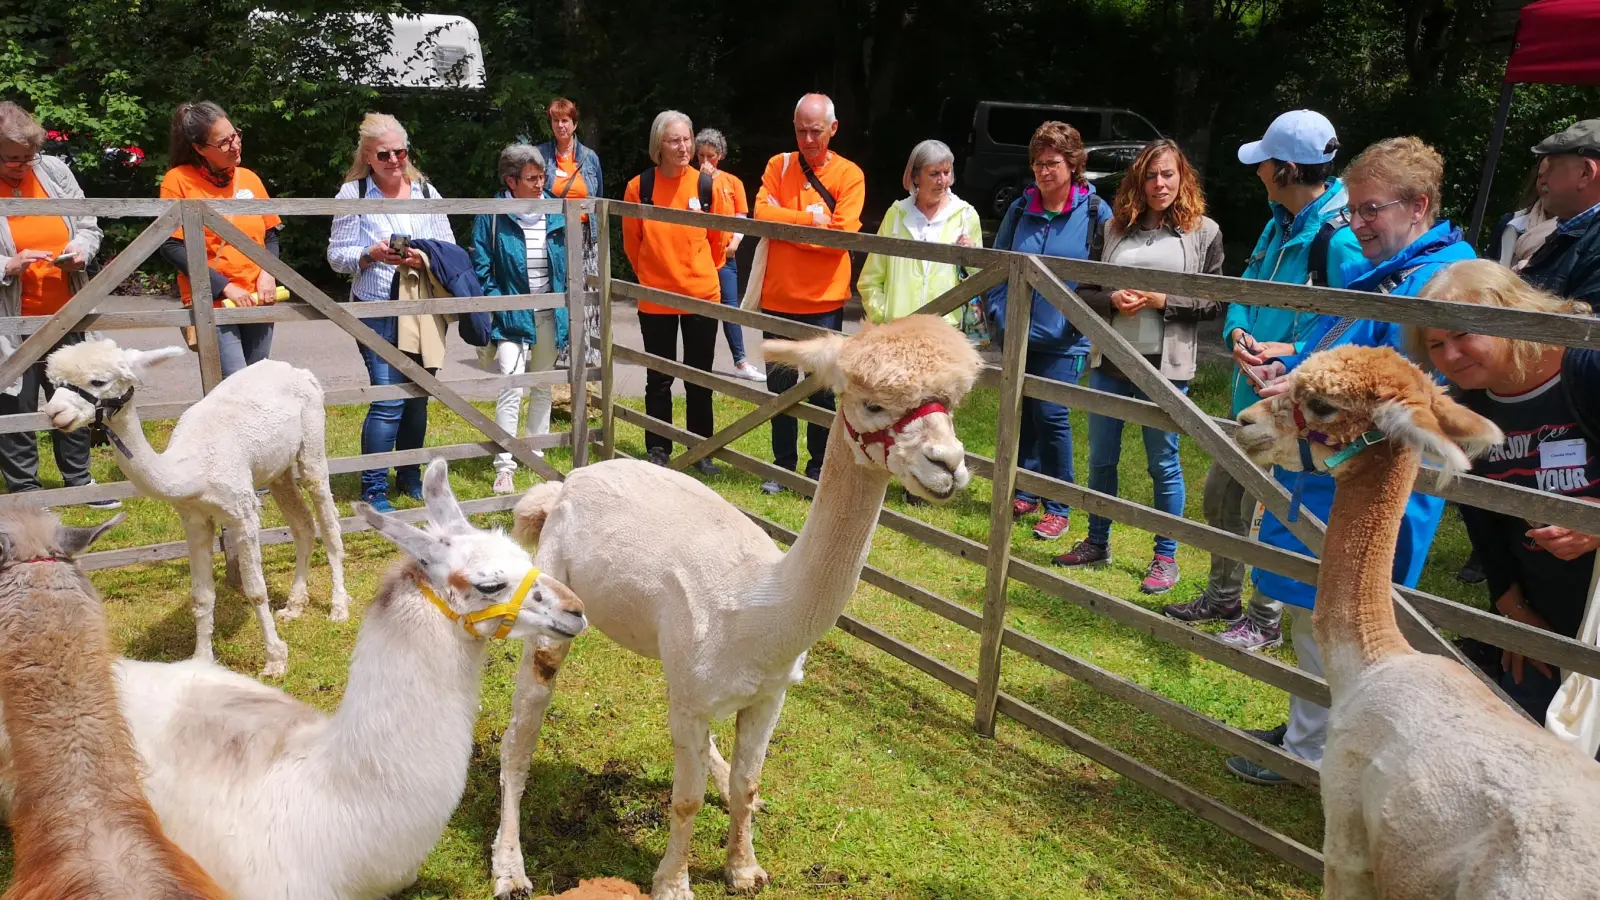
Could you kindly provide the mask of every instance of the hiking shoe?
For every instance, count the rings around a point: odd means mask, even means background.
[[[1192,624],[1214,621],[1220,621],[1231,625],[1240,621],[1243,616],[1242,604],[1237,601],[1230,605],[1217,605],[1209,595],[1203,593],[1198,598],[1187,603],[1164,606],[1162,613],[1167,617]]]
[[[1287,723],[1268,730],[1251,729],[1240,729],[1245,733],[1258,740],[1269,745],[1282,747],[1287,729]]]
[[[1033,530],[1033,536],[1040,540],[1057,540],[1069,529],[1069,517],[1046,513],[1036,525]]]
[[[709,458],[702,458],[691,465],[695,470],[703,475],[712,476],[720,474],[720,468],[714,461]]]
[[[1151,595],[1163,594],[1171,590],[1179,580],[1179,569],[1174,558],[1157,554],[1151,560],[1140,588],[1143,593]]]
[[[493,493],[500,495],[510,494],[515,491],[514,478],[513,472],[509,470],[501,470],[497,472],[493,485]]]
[[[1222,641],[1238,649],[1249,651],[1258,651],[1280,646],[1282,642],[1282,632],[1280,627],[1261,625],[1246,616],[1217,637]]]
[[[1287,783],[1287,778],[1269,769],[1243,757],[1234,756],[1227,759],[1224,764],[1229,772],[1242,780],[1254,784],[1266,786],[1277,786]]]
[[[374,493],[363,496],[363,501],[380,513],[392,513],[396,511],[395,507],[391,503],[386,493]]]
[[[114,510],[121,509],[123,505],[121,500],[113,498],[104,499],[85,502],[83,505],[91,509],[100,510]],[[94,486],[99,483],[92,478],[84,486]]]
[[[765,382],[766,378],[766,374],[758,367],[750,363],[746,360],[741,360],[735,364],[734,369],[735,373],[738,377],[757,382]]]
[[[816,481],[820,481],[821,467],[820,462],[812,461],[807,464],[804,473],[806,478]]]
[[[396,490],[403,495],[418,501],[423,501],[423,490],[420,475],[418,475],[414,481],[403,481],[397,476],[395,486]]]
[[[1095,544],[1086,539],[1080,541],[1067,552],[1057,556],[1052,560],[1055,565],[1066,567],[1088,566],[1093,567],[1104,567],[1110,563],[1109,547]]]
[[[1486,579],[1482,564],[1478,554],[1474,551],[1466,562],[1457,573],[1458,580],[1465,584],[1472,585],[1483,583]]]
[[[648,462],[663,467],[667,466],[670,458],[670,451],[665,448],[657,447],[649,448],[648,455]]]
[[[776,480],[769,480],[762,483],[760,489],[764,494],[775,495],[780,493],[785,490],[784,486]]]
[[[1020,498],[1014,498],[1012,506],[1013,518],[1020,518],[1031,514],[1037,511],[1040,507],[1040,503],[1036,501],[1031,501]]]

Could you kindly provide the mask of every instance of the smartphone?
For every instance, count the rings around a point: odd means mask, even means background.
[[[408,254],[409,246],[409,235],[396,233],[391,235],[389,239],[390,250],[403,257]]]
[[[78,254],[72,253],[63,253],[53,258],[52,265],[59,266],[64,263],[75,259]]]
[[[1240,370],[1244,373],[1245,377],[1253,384],[1258,391],[1266,387],[1267,383],[1262,379],[1253,371],[1253,367],[1243,366],[1239,366]]]

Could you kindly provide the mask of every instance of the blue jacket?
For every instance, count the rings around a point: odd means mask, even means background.
[[[483,290],[468,252],[452,242],[429,239],[414,239],[409,244],[427,256],[431,273],[453,297],[475,297],[483,295]],[[396,299],[401,278],[391,279],[389,300]]]
[[[504,214],[476,216],[470,255],[486,296],[506,296],[529,293],[526,244],[523,229],[513,216]],[[547,214],[545,218],[547,231],[546,247],[549,258],[550,293],[566,291],[567,270],[565,224],[562,214]],[[533,310],[512,310],[492,313],[491,340],[533,343],[537,341],[536,319]],[[568,314],[566,308],[556,308],[556,347],[565,347],[568,341]]]
[[[1400,276],[1390,293],[1414,297],[1434,274],[1452,262],[1473,258],[1473,252],[1458,230],[1444,221],[1388,261],[1374,266],[1364,260],[1344,265],[1343,277],[1349,289],[1375,291],[1393,274]],[[1414,492],[1409,499],[1397,544],[1392,580],[1408,587],[1416,586],[1444,508],[1444,499]],[[1291,370],[1315,351],[1348,344],[1362,346],[1389,346],[1406,353],[1405,328],[1391,323],[1320,316],[1305,335],[1306,353],[1282,359]],[[1256,588],[1267,596],[1292,605],[1313,608],[1316,588],[1258,568],[1252,574]],[[1325,522],[1331,510],[1334,491],[1334,478],[1324,473],[1306,473],[1302,485],[1302,506]],[[1270,512],[1263,517],[1259,538],[1262,543],[1304,554],[1310,551]],[[1291,491],[1302,474],[1275,467],[1274,478]]]
[[[1273,214],[1258,240],[1241,277],[1290,284],[1307,284],[1311,281],[1310,252],[1314,240],[1324,223],[1339,216],[1349,199],[1339,179],[1329,179],[1324,193],[1297,214],[1292,214],[1280,204],[1268,203]],[[1318,318],[1317,314],[1269,307],[1229,304],[1222,332],[1225,343],[1235,329],[1242,329],[1259,341],[1292,342],[1300,349],[1304,334]],[[1344,286],[1339,274],[1345,263],[1361,259],[1358,241],[1348,227],[1334,233],[1328,248],[1328,270],[1330,286]],[[1237,414],[1258,400],[1250,381],[1234,368],[1232,415]]]
[[[574,139],[574,155],[591,197],[601,197],[604,193],[603,173],[599,157],[593,150]],[[546,162],[547,168],[553,170],[556,160],[556,150],[553,140],[539,145],[537,149]],[[555,198],[555,194],[549,188],[556,182],[552,172],[547,172],[546,189],[546,197]]]
[[[1037,255],[1087,260],[1090,254],[1089,204],[1097,204],[1099,229],[1103,229],[1113,214],[1109,205],[1097,195],[1093,186],[1075,189],[1071,206],[1051,218],[1044,212],[1037,185],[1030,185],[1008,209],[998,228],[992,248]],[[1060,355],[1088,355],[1089,341],[1054,307],[1035,290],[1033,301],[1028,352]],[[984,298],[985,312],[998,331],[1003,329],[1006,311],[1006,284],[1001,284],[987,292]],[[1076,282],[1066,282],[1069,288],[1076,289]]]

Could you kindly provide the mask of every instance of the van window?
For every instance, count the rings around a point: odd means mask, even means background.
[[[1113,113],[1111,120],[1111,130],[1114,140],[1147,142],[1158,138],[1159,134],[1143,119],[1133,114],[1124,112]]]
[[[991,142],[1025,147],[1041,124],[1046,121],[1062,121],[1076,129],[1086,143],[1100,140],[1102,113],[1094,111],[1015,106],[993,105],[988,110],[987,130]]]

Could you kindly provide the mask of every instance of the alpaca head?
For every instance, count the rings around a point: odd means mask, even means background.
[[[73,432],[94,422],[97,407],[109,405],[119,408],[147,369],[166,360],[189,354],[186,348],[173,346],[148,351],[120,347],[110,339],[82,342],[58,349],[47,358],[46,375],[51,383],[66,389],[56,391],[42,411],[56,428]]]
[[[964,447],[955,434],[952,412],[971,388],[981,367],[981,358],[962,333],[935,316],[913,315],[849,336],[832,334],[803,341],[766,340],[762,349],[768,362],[822,375],[835,394],[856,463],[887,470],[915,495],[942,503],[971,480],[964,462]]]
[[[1293,372],[1290,390],[1259,401],[1240,413],[1234,439],[1258,466],[1279,465],[1293,471],[1304,470],[1299,441],[1306,440],[1315,469],[1328,470],[1328,460],[1372,431],[1386,439],[1443,461],[1447,474],[1467,470],[1470,458],[1504,439],[1497,426],[1451,399],[1439,385],[1392,348],[1345,346],[1314,354]]]
[[[63,526],[54,513],[43,507],[18,507],[0,512],[0,568],[32,561],[55,560],[70,560],[83,552],[104,533],[122,522],[126,514],[120,513],[99,525],[80,527]]]
[[[449,485],[447,463],[438,458],[428,465],[424,477],[424,494],[429,528],[422,530],[358,502],[355,509],[374,528],[411,556],[426,574],[436,603],[448,608],[439,611],[461,626],[453,630],[467,640],[493,636],[516,639],[538,635],[565,642],[579,635],[587,625],[581,601],[561,582],[536,570],[530,554],[501,530],[484,531],[469,524]]]

